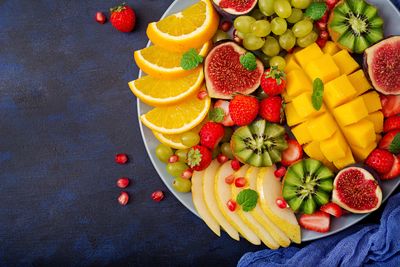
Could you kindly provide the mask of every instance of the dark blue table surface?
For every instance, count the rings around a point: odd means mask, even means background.
[[[148,23],[159,18],[173,0],[127,1],[137,11],[138,21],[135,32],[124,34],[116,31],[110,24],[98,25],[93,18],[96,11],[105,11],[117,1],[99,1],[1,0],[0,5],[0,233],[0,266],[102,266],[106,265],[143,266],[234,266],[243,253],[262,249],[244,241],[236,242],[223,233],[221,238],[216,237],[203,222],[191,213],[169,193],[155,171],[147,155],[140,135],[135,100],[126,83],[136,78],[138,70],[133,61],[133,51],[146,45],[145,29]],[[127,190],[131,196],[130,205],[122,207],[115,201],[120,191],[114,184],[119,176],[131,177],[133,183]],[[131,157],[129,164],[121,166],[114,163],[113,159],[116,152],[126,152]],[[160,203],[153,202],[149,195],[158,188],[166,191],[166,199]],[[368,220],[378,222],[379,213]]]

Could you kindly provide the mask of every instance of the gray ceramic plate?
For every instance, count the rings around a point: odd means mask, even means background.
[[[172,187],[173,177],[168,174],[165,169],[165,164],[160,162],[155,155],[155,149],[159,142],[153,135],[149,129],[143,126],[139,118],[140,127],[143,140],[149,156],[152,162],[154,167],[163,181],[169,189],[185,207],[198,216],[198,214],[194,207],[190,193],[177,193]],[[378,7],[380,16],[385,20],[385,35],[400,35],[400,29],[399,25],[400,21],[400,14],[394,5],[388,0],[367,0],[372,4]],[[333,219],[331,227],[331,231],[327,233],[320,233],[304,230],[302,232],[302,241],[308,241],[317,239],[331,235],[347,228],[365,218],[368,215],[347,215],[338,219]],[[163,15],[163,18],[173,13],[179,12],[186,7],[191,5],[197,2],[197,0],[175,0]],[[382,186],[384,199],[385,200],[391,195],[400,182],[400,179],[396,179],[388,182],[384,182]],[[138,113],[139,115],[144,114],[152,108],[137,100]],[[143,74],[140,70],[139,76],[140,78]]]

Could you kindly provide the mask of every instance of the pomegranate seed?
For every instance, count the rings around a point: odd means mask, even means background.
[[[190,169],[188,169],[184,171],[181,175],[182,178],[186,179],[190,179],[192,177],[193,173],[194,172]]]
[[[96,12],[96,14],[95,19],[98,23],[103,24],[106,22],[106,16],[101,12]]]
[[[205,99],[208,95],[208,93],[207,92],[202,90],[202,91],[199,92],[197,96],[197,98],[201,100]]]
[[[280,178],[279,179],[283,177],[286,173],[286,168],[283,166],[282,165],[279,169],[275,170],[274,174],[276,178]]]
[[[236,201],[230,199],[226,204],[229,210],[233,212],[234,211],[236,210],[237,205]]]
[[[323,31],[321,31],[319,35],[320,38],[325,39],[327,40],[329,37],[329,33],[325,30]]]
[[[120,188],[125,188],[129,185],[130,181],[129,179],[125,177],[122,177],[118,179],[117,182],[117,186]]]
[[[235,159],[231,161],[231,165],[232,169],[236,171],[240,169],[241,166],[239,161],[236,159]]]
[[[230,175],[225,178],[225,183],[226,183],[230,185],[232,184],[235,178],[234,175]]]
[[[222,164],[228,161],[228,157],[222,154],[219,154],[217,157],[217,161],[221,164]]]
[[[236,178],[234,182],[235,182],[235,186],[239,188],[243,187],[245,186],[247,181],[246,180],[244,177],[238,177],[240,178]]]
[[[328,9],[321,18],[320,20],[317,21],[327,22],[328,20]]]
[[[179,159],[180,158],[176,155],[172,155],[168,160],[169,163],[174,163],[178,161]]]
[[[276,201],[277,206],[282,209],[284,209],[288,207],[287,202],[282,198],[277,198]]]
[[[231,29],[232,25],[232,22],[228,21],[224,21],[220,26],[220,29],[225,32],[227,32]]]
[[[128,193],[123,191],[119,196],[118,199],[119,204],[124,206],[127,205],[128,201],[129,201],[129,197]]]
[[[326,30],[327,26],[327,22],[319,20],[319,21],[316,22],[316,25],[319,30],[322,31]]]
[[[116,155],[115,158],[115,162],[119,164],[124,164],[128,162],[128,157],[127,155],[123,153],[120,153]]]
[[[323,39],[319,37],[316,42],[320,48],[322,48],[326,45],[327,39]]]
[[[164,195],[163,191],[159,190],[157,191],[156,191],[151,194],[151,198],[156,202],[160,202],[162,199],[163,201]]]
[[[327,0],[325,1],[327,6],[329,10],[332,10],[335,6],[339,0]]]

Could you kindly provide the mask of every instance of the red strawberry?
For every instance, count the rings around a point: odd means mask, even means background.
[[[265,98],[261,101],[259,115],[264,119],[270,122],[279,123],[282,121],[282,117],[283,112],[282,107],[282,98],[278,96],[273,96]]]
[[[299,224],[304,228],[313,231],[324,233],[329,231],[330,227],[330,215],[324,212],[320,211],[316,211],[315,213],[311,214],[302,214],[299,219]]]
[[[239,126],[243,126],[249,124],[257,117],[259,109],[259,104],[258,100],[254,97],[246,95],[237,95],[229,102],[229,112],[232,119],[235,124]]]
[[[382,111],[385,118],[400,114],[400,95],[380,95],[381,104],[382,106]]]
[[[378,145],[379,148],[389,150],[390,145],[392,142],[395,136],[399,133],[400,133],[400,130],[392,130],[385,134],[381,140],[380,141]]]
[[[381,175],[381,180],[388,180],[396,178],[399,176],[400,176],[400,160],[398,156],[393,155],[394,161],[393,165],[390,171],[382,176]]]
[[[192,169],[196,171],[200,171],[205,169],[208,167],[212,160],[212,154],[209,150],[209,149],[205,147],[200,145],[196,145],[189,150],[187,160],[188,164]]]
[[[383,174],[389,172],[391,169],[393,165],[394,159],[392,154],[386,150],[377,148],[379,149],[377,149],[373,150],[369,155],[365,161],[365,164],[372,168],[379,173]]]
[[[124,3],[120,5],[112,8],[110,8],[110,21],[113,26],[118,30],[122,32],[130,32],[134,29],[136,21],[136,15],[134,11],[134,10]]]
[[[320,210],[326,213],[338,218],[342,216],[343,214],[343,209],[342,211],[341,207],[334,203],[330,202],[320,207]]]
[[[202,127],[199,133],[200,137],[200,144],[212,150],[216,147],[223,137],[224,135],[224,128],[221,124],[214,122],[206,122]]]
[[[282,159],[281,161],[282,165],[287,166],[289,166],[295,162],[303,157],[303,150],[301,145],[294,139],[289,139],[288,141],[287,139],[288,147],[288,148],[282,152]]]
[[[261,86],[264,91],[267,95],[277,95],[281,93],[282,93],[286,86],[286,75],[283,71],[279,70],[276,66],[272,66],[270,69],[266,70],[262,76],[261,77]]]
[[[214,109],[220,108],[223,110],[224,114],[223,120],[220,122],[225,126],[233,126],[234,124],[234,123],[230,115],[229,110],[229,101],[223,100],[217,100],[214,105]]]
[[[386,132],[390,132],[388,131],[400,129],[400,116],[393,116],[388,118],[387,118],[384,123],[383,131]]]

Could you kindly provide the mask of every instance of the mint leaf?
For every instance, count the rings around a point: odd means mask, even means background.
[[[389,146],[389,151],[394,154],[396,154],[400,153],[400,133],[397,133],[392,141]]]
[[[312,104],[317,111],[321,109],[323,101],[324,86],[322,81],[320,78],[316,78],[313,82]]]
[[[257,204],[258,198],[258,193],[255,191],[251,189],[245,189],[238,194],[236,200],[239,205],[241,205],[243,211],[247,212],[253,210]]]
[[[310,5],[309,5],[305,12],[305,16],[309,17],[310,18],[315,21],[321,19],[326,11],[327,10],[327,6],[326,3],[320,3],[314,2]]]
[[[209,112],[208,116],[210,120],[218,123],[223,121],[225,116],[225,112],[224,109],[220,108],[214,108]]]
[[[256,58],[253,53],[248,52],[243,55],[240,56],[240,62],[243,67],[248,70],[251,71],[255,70],[257,66]]]
[[[180,66],[185,70],[191,70],[195,68],[201,63],[203,62],[203,57],[198,54],[196,50],[192,48],[188,51],[184,53],[181,59]]]

